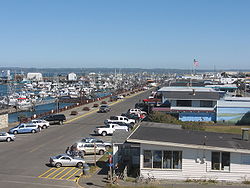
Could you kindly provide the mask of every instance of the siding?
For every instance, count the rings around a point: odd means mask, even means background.
[[[151,145],[141,144],[140,159],[140,163],[141,175],[146,178],[148,175],[153,176],[157,179],[174,180],[200,179],[210,179],[220,181],[235,181],[233,182],[242,181],[245,179],[250,179],[250,165],[242,164],[241,165],[242,157],[240,153],[231,153],[231,157],[230,172],[222,171],[211,171],[211,151],[205,151],[196,149],[192,149],[176,147],[166,147]],[[143,168],[143,149],[152,150],[175,150],[182,151],[182,170],[176,170],[154,169],[149,169]],[[202,164],[196,161],[197,158],[202,158],[204,155],[206,158],[205,163]]]

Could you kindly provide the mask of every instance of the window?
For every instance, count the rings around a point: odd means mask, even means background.
[[[176,106],[190,107],[192,106],[192,101],[190,100],[177,100]]]
[[[144,168],[154,168],[173,169],[182,169],[182,151],[171,151],[153,150],[154,151],[148,150],[144,150]]]
[[[212,170],[220,170],[229,171],[230,169],[230,153],[228,152],[212,152],[211,165],[212,163]]]
[[[182,169],[182,151],[163,151],[163,168],[172,169]]]
[[[151,150],[144,150],[144,161],[143,159],[144,163],[144,166],[142,167],[147,168],[152,168],[152,154]]]
[[[153,168],[162,168],[162,151],[160,150],[157,150],[153,151]]]
[[[207,101],[204,100],[200,101],[200,107],[213,107],[213,101]]]

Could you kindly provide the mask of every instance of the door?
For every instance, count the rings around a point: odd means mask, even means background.
[[[94,152],[94,144],[86,144],[85,147],[85,152],[89,154],[93,154]]]
[[[20,125],[17,131],[20,133],[24,133],[25,131],[25,126],[24,125]]]
[[[71,166],[71,159],[68,157],[62,157],[61,160],[62,165],[65,166]]]

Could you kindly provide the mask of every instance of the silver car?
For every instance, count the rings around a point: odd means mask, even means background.
[[[0,132],[0,141],[7,141],[8,142],[16,140],[15,139],[15,135],[14,134],[10,134],[6,132]]]
[[[78,150],[81,150],[83,154],[83,155],[88,154],[96,154],[94,153],[101,155],[103,155],[106,151],[106,149],[104,145],[100,145],[96,144],[96,145],[93,143],[85,143],[79,142],[77,143],[76,143],[72,146],[74,147]]]
[[[104,145],[106,149],[106,150],[110,149],[112,145],[111,142],[106,142],[98,138],[90,137],[86,137],[82,139],[81,142],[84,143],[95,143],[97,145]]]
[[[82,167],[85,162],[82,158],[78,158],[76,157],[74,158],[65,154],[61,154],[56,156],[50,157],[49,161],[51,166],[55,166],[56,168],[60,168],[62,166],[71,166]]]

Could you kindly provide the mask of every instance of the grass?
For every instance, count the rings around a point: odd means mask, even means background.
[[[216,126],[205,126],[205,131],[211,132],[224,133],[240,134],[241,134],[241,128],[250,128],[250,126],[234,126],[222,125],[218,125],[220,126],[214,125]]]

